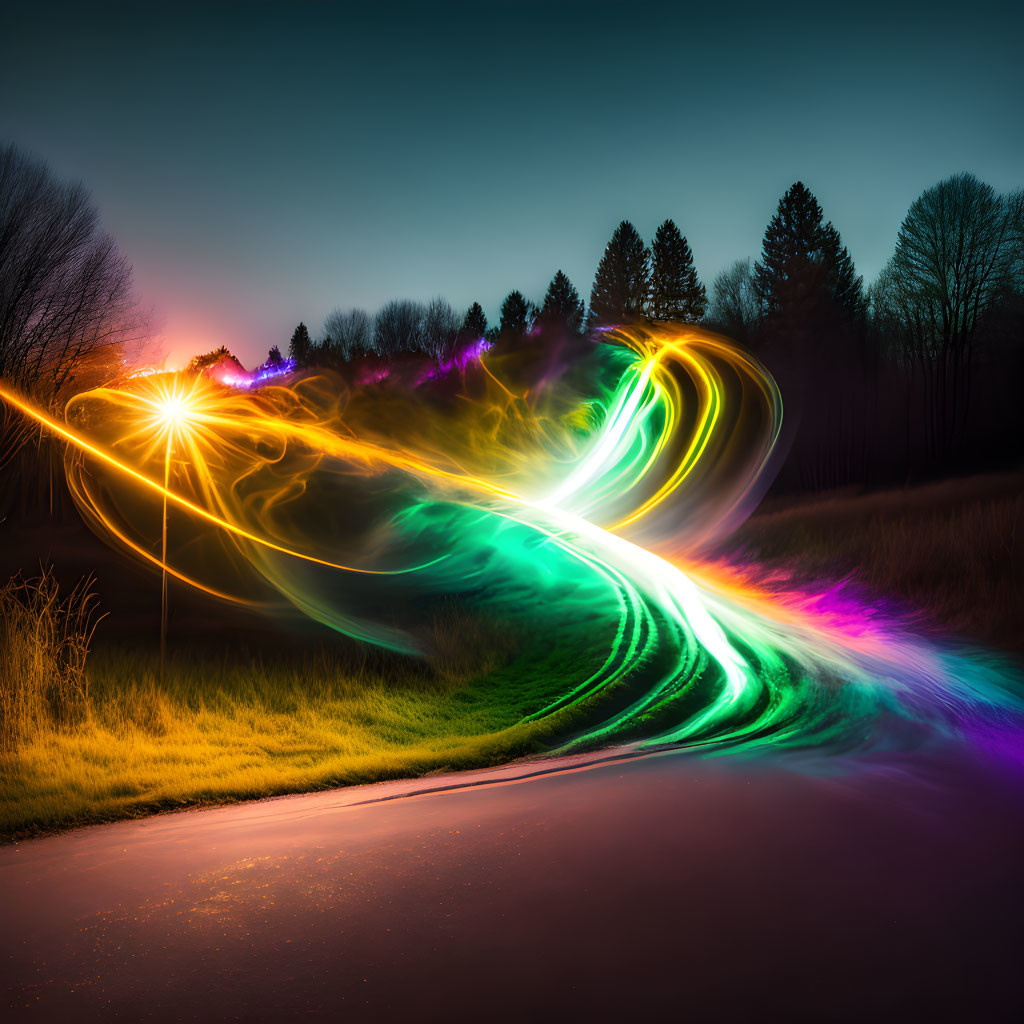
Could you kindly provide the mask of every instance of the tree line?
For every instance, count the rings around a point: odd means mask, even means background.
[[[151,318],[140,308],[133,293],[131,269],[111,236],[102,230],[98,210],[82,184],[57,180],[43,163],[12,145],[0,146],[0,378],[50,409],[59,409],[70,393],[113,380],[122,375],[151,333]],[[0,518],[16,496],[54,502],[53,480],[60,475],[61,450],[45,434],[4,403],[0,403],[0,470],[7,469],[0,481]]]
[[[520,290],[511,290],[501,303],[498,323],[489,326],[483,307],[476,301],[461,315],[440,296],[426,303],[409,300],[391,300],[373,315],[360,308],[336,309],[325,318],[322,338],[314,340],[303,322],[298,325],[289,343],[288,353],[298,367],[346,362],[368,353],[387,358],[402,353],[423,353],[443,361],[449,357],[461,341],[513,340],[535,332],[583,335],[587,329],[602,323],[618,322],[644,316],[652,319],[700,322],[707,305],[706,292],[697,275],[689,245],[673,221],[668,220],[660,226],[649,250],[633,226],[624,220],[616,230],[599,265],[588,308],[565,272],[557,269],[540,304],[527,299]]]
[[[760,357],[779,381],[785,403],[788,456],[780,477],[781,486],[806,489],[884,482],[1018,461],[1024,446],[1018,391],[1024,372],[1024,191],[1003,195],[966,172],[938,182],[913,201],[900,227],[893,253],[875,283],[866,288],[841,237],[810,190],[799,181],[784,193],[765,230],[758,258],[735,261],[705,288],[697,273],[690,244],[672,219],[660,224],[649,246],[629,221],[619,223],[598,261],[588,304],[562,269],[554,274],[542,300],[534,302],[516,289],[505,295],[497,323],[489,324],[480,302],[460,312],[440,297],[426,303],[394,299],[375,312],[337,308],[315,341],[301,324],[287,349],[298,365],[340,366],[364,356],[380,361],[408,351],[445,363],[463,346],[486,338],[494,344],[516,345],[531,337],[540,345],[560,336],[582,337],[599,325],[653,319],[702,324],[738,340]],[[12,146],[0,147],[0,378],[56,409],[71,391],[113,381],[131,369],[136,350],[151,335],[150,321],[133,296],[131,269],[100,223],[96,207],[82,185],[56,180],[43,163]],[[0,417],[0,469],[34,440],[33,467],[54,456],[41,436],[5,406]],[[6,476],[22,486],[29,477],[23,465]],[[275,345],[267,364],[280,364],[284,357]]]
[[[1024,191],[1003,195],[966,172],[937,183],[912,203],[899,231],[894,252],[875,284],[866,288],[836,227],[826,219],[819,201],[801,181],[786,190],[766,228],[759,258],[738,260],[714,278],[708,292],[697,273],[690,244],[672,219],[660,224],[649,247],[630,221],[619,223],[599,260],[587,306],[563,270],[556,272],[540,305],[513,289],[502,302],[498,324],[490,325],[479,302],[460,315],[444,300],[390,302],[374,315],[358,309],[336,310],[326,319],[323,338],[315,343],[300,324],[288,350],[299,366],[350,360],[368,352],[387,358],[401,352],[421,352],[443,360],[465,339],[512,343],[529,335],[582,334],[602,324],[667,320],[704,325],[738,340],[761,358],[779,381],[787,411],[788,458],[779,479],[782,488],[819,489],[853,483],[884,482],[1014,461],[1024,439],[1016,414],[1016,391],[1024,366]]]

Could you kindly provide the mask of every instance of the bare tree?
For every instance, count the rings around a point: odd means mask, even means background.
[[[965,173],[946,179],[923,193],[911,206],[898,234],[896,250],[872,292],[873,311],[880,322],[889,324],[902,362],[920,369],[924,383],[930,445],[933,456],[943,459],[953,454],[969,413],[977,327],[984,316],[1001,297],[1021,285],[1024,268],[1024,238],[1022,234],[1023,192],[1001,197],[992,187]]]
[[[131,270],[111,237],[101,231],[97,210],[83,186],[55,181],[45,165],[10,146],[0,150],[0,376],[45,400],[54,398],[90,363],[110,356],[110,350],[142,335],[147,325],[137,311],[131,289]]]
[[[126,351],[148,335],[149,319],[139,313],[132,294],[131,270],[112,238],[100,229],[98,212],[83,185],[57,181],[44,164],[10,145],[0,149],[0,377],[47,405],[57,405],[72,386],[87,386],[113,379],[124,373]],[[12,459],[33,433],[23,420],[6,412],[0,426],[0,462]]]
[[[374,323],[374,347],[380,355],[387,356],[406,351],[417,351],[423,348],[423,327],[427,309],[420,303],[410,300],[392,300],[384,305],[376,315]]]
[[[332,345],[343,360],[349,360],[359,353],[373,350],[374,332],[374,320],[365,310],[357,308],[343,309],[337,308],[328,315],[324,323],[324,334],[331,339]]]
[[[728,268],[717,275],[712,284],[711,297],[705,321],[737,340],[746,341],[762,314],[762,303],[754,285],[751,262],[747,259],[736,261]]]
[[[422,325],[422,343],[424,350],[440,362],[451,357],[461,325],[461,318],[447,301],[440,297],[436,297],[427,306]]]

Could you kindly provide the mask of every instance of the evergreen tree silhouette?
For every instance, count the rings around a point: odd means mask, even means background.
[[[558,270],[549,284],[540,315],[546,326],[558,327],[574,334],[581,334],[585,312],[584,305],[577,290],[562,270]]]
[[[506,297],[502,304],[500,312],[500,335],[524,335],[531,324],[534,311],[533,307],[518,290],[513,290]]]
[[[597,269],[591,295],[591,317],[595,322],[614,323],[642,317],[646,304],[649,284],[649,251],[633,225],[625,220],[619,224],[607,246]]]
[[[485,337],[487,332],[487,318],[482,308],[478,302],[474,302],[469,308],[465,316],[460,333],[464,338],[476,340]]]
[[[856,326],[863,320],[865,305],[861,279],[856,276],[852,259],[832,224],[823,222],[823,211],[813,195],[799,180],[785,193],[765,232],[761,259],[754,265],[753,282],[766,310],[766,330],[770,341],[785,341],[791,347],[801,347],[811,342],[811,334],[841,325]]]
[[[861,279],[857,277],[849,254],[832,224],[824,222],[822,210],[813,194],[799,181],[784,194],[765,232],[761,258],[754,266],[753,283],[766,312],[757,340],[784,395],[801,414],[783,474],[784,485],[826,490],[861,477],[870,402],[863,341],[865,307]]]
[[[676,320],[694,323],[701,321],[707,306],[706,290],[697,275],[691,250],[686,239],[672,220],[668,219],[658,228],[652,248],[649,316],[657,320]]]
[[[851,325],[859,326],[866,316],[867,304],[862,277],[857,276],[852,258],[846,247],[842,245],[840,234],[829,221],[823,228],[823,244],[822,249],[825,261],[829,269],[828,286],[831,295]]]
[[[289,355],[295,362],[296,367],[306,366],[310,353],[311,344],[309,332],[304,323],[300,322],[293,333],[289,346]]]
[[[266,364],[269,366],[279,366],[284,362],[279,346],[275,345],[270,348]]]

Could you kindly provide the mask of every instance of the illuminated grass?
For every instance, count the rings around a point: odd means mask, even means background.
[[[494,626],[461,621],[459,656],[441,651],[429,664],[395,656],[373,657],[363,666],[350,656],[300,656],[290,661],[228,660],[204,655],[171,660],[162,687],[155,653],[97,650],[89,657],[89,696],[73,724],[40,719],[3,758],[0,786],[0,833],[12,836],[178,808],[418,775],[441,767],[455,769],[499,763],[544,747],[558,729],[555,720],[517,725],[521,718],[560,691],[569,666],[536,650],[529,654],[530,679],[523,677],[527,661],[516,656],[510,638],[496,639]],[[436,630],[441,640],[457,620],[449,616]],[[467,662],[466,648],[477,653],[475,666]],[[480,635],[466,644],[475,624]]]
[[[546,618],[514,628],[451,607],[434,619],[433,658],[426,662],[352,645],[330,654],[304,652],[261,660],[194,650],[172,658],[162,686],[155,652],[100,648],[89,655],[86,685],[65,685],[43,692],[44,671],[22,699],[2,706],[27,709],[9,733],[18,737],[0,756],[0,833],[10,836],[179,808],[487,765],[551,748],[609,718],[631,698],[631,681],[593,701],[529,722],[523,722],[586,678],[607,652],[608,625],[583,609],[575,622]],[[855,569],[860,582],[881,595],[896,595],[948,626],[1018,650],[1021,499],[1013,476],[857,497],[800,502],[751,519],[735,540],[759,560],[827,580]],[[677,706],[654,706],[634,723],[637,736],[681,721],[679,708],[700,711],[709,681],[700,677]],[[0,658],[0,685],[10,690],[17,680],[9,652],[19,651],[20,664],[48,666],[48,658],[8,644]],[[822,710],[852,722],[851,706],[828,703]],[[754,708],[729,728],[758,724],[761,710]],[[787,741],[786,720],[769,737],[775,746]],[[64,636],[47,627],[38,636]]]

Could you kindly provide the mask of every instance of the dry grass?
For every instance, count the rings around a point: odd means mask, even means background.
[[[86,660],[98,618],[96,614],[96,597],[91,591],[91,580],[86,578],[65,597],[61,597],[59,586],[51,571],[44,569],[34,578],[13,577],[0,591],[0,753],[10,753],[25,738],[50,725],[67,726],[86,711],[89,696]]]
[[[492,707],[452,700],[450,684],[384,680],[372,673],[362,677],[339,673],[328,663],[290,666],[173,664],[169,674],[173,682],[161,688],[150,660],[107,656],[91,668],[95,682],[86,717],[70,727],[45,726],[8,757],[0,807],[0,828],[8,834],[82,821],[99,821],[175,807],[257,797],[418,774],[431,769],[487,763],[525,752],[542,729],[512,729]]]
[[[898,598],[910,609],[920,612],[938,629],[1015,652],[1024,651],[1024,475],[1016,473],[952,481],[906,490],[861,495],[839,494],[815,500],[792,501],[756,515],[731,539],[751,561],[792,571],[798,579],[833,581],[849,575],[878,595]]]
[[[353,646],[261,659],[199,651],[169,659],[163,682],[154,652],[100,646],[90,655],[87,679],[65,638],[85,642],[89,633],[74,633],[81,620],[75,601],[29,600],[58,622],[61,609],[67,614],[66,628],[38,629],[39,644],[33,649],[31,693],[43,694],[22,717],[14,741],[0,755],[0,834],[9,837],[176,808],[267,796],[499,762],[536,749],[553,730],[551,723],[516,726],[523,713],[512,695],[517,686],[514,638],[505,626],[448,605],[435,618],[432,656],[424,661]],[[27,687],[16,682],[26,663],[23,646],[0,650],[0,679],[20,693]],[[65,702],[50,699],[59,690],[73,698],[75,714],[64,713]],[[64,686],[65,678],[78,680],[77,688]],[[6,592],[2,600],[25,604]],[[62,675],[73,664],[79,675]]]

